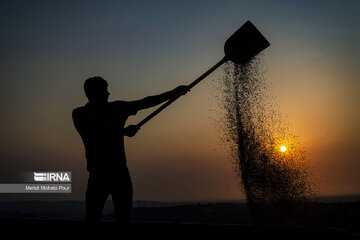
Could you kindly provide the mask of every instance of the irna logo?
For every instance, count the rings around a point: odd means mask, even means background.
[[[37,182],[71,182],[71,172],[34,172],[34,180]]]

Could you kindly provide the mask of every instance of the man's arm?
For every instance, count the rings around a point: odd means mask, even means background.
[[[153,96],[150,96],[139,100],[127,102],[129,104],[130,108],[136,110],[134,111],[138,111],[144,109],[153,107],[174,97],[178,95],[182,95],[186,94],[189,90],[188,86],[181,85],[174,89],[165,93]]]

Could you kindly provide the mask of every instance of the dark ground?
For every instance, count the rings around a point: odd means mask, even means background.
[[[357,235],[334,228],[316,227],[282,227],[278,226],[266,227],[256,227],[248,225],[216,224],[192,224],[170,223],[142,223],[138,222],[127,225],[120,225],[114,222],[104,222],[96,224],[88,224],[82,221],[48,220],[13,219],[11,220],[0,220],[1,233],[5,235],[10,234],[11,237],[22,236],[30,237],[34,236],[39,237],[63,238],[76,237],[86,238],[101,237],[101,239],[107,237],[125,237],[126,239],[144,237],[148,239],[153,238],[157,239],[196,238],[227,239],[231,238],[242,239],[315,239],[325,239],[329,240],[334,239],[360,239],[360,235]]]
[[[250,217],[247,205],[243,203],[206,203],[186,205],[146,203],[138,204],[133,210],[132,224],[126,226],[115,223],[110,203],[108,203],[103,216],[104,223],[90,225],[82,221],[84,202],[22,202],[0,203],[0,232],[11,231],[11,235],[24,233],[36,236],[40,234],[72,235],[85,236],[99,233],[120,235],[125,232],[130,235],[171,239],[175,237],[188,237],[192,236],[205,237],[217,237],[245,239],[273,239],[360,239],[360,201],[354,202],[311,203],[300,206],[298,213],[280,221],[270,211],[268,215],[269,221],[264,225],[255,225]]]

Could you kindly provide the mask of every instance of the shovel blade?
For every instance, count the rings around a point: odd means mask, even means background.
[[[226,59],[236,63],[242,64],[246,64],[250,60],[270,45],[270,44],[266,39],[254,25],[249,21],[248,21],[238,29],[225,43],[224,50]]]

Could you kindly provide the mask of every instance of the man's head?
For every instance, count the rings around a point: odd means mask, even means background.
[[[103,77],[96,76],[87,79],[84,84],[84,90],[89,102],[93,102],[100,103],[108,102],[108,98],[109,94],[107,87],[108,87],[107,81],[102,78]]]

